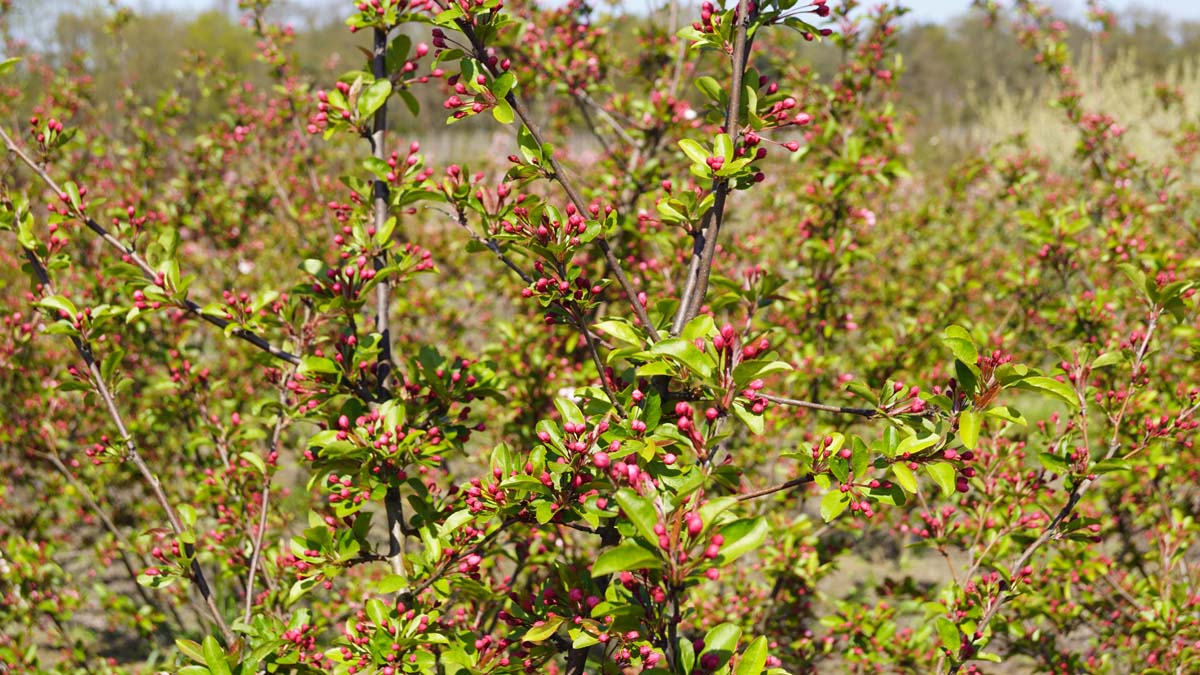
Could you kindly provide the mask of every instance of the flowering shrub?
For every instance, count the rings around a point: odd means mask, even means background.
[[[577,1],[552,10],[494,0],[372,0],[347,7],[347,27],[364,40],[365,61],[354,71],[308,80],[295,61],[292,29],[271,22],[265,2],[242,3],[271,80],[267,87],[202,55],[155,101],[128,91],[115,111],[95,107],[86,62],[59,68],[10,38],[3,74],[7,156],[2,187],[5,423],[0,454],[0,662],[6,672],[637,673],[987,672],[1192,672],[1200,661],[1195,439],[1200,395],[1195,128],[1173,129],[1174,154],[1140,158],[1124,146],[1121,112],[1085,109],[1060,22],[1024,0],[1005,14],[1056,87],[1056,104],[1078,137],[1072,162],[1015,144],[996,146],[941,178],[908,167],[901,111],[895,106],[897,8],[774,0],[682,9],[638,29],[635,51],[618,50],[612,34],[624,28]],[[502,130],[503,153],[475,147],[460,163],[442,162],[394,130],[414,116],[420,125],[490,123]],[[796,56],[822,38],[844,55],[833,77],[821,77]]]

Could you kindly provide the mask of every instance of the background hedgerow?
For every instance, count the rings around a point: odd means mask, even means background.
[[[0,141],[0,316],[0,671],[15,673],[649,673],[1188,673],[1200,668],[1197,421],[1200,410],[1198,126],[1192,27],[1113,15],[1094,5],[1085,23],[1068,23],[1029,1],[987,6],[949,28],[904,24],[900,7],[786,0],[676,3],[631,17],[573,2],[553,7],[497,0],[368,0],[339,8],[336,28],[298,10],[241,1],[236,23],[215,12],[184,19],[112,8],[48,14],[34,3],[0,2]]]

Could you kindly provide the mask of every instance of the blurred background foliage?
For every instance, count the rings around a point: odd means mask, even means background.
[[[983,14],[972,12],[937,23],[907,20],[897,41],[905,72],[899,80],[899,107],[907,117],[907,138],[914,169],[942,170],[997,142],[1024,133],[1032,147],[1051,157],[1069,157],[1071,139],[1060,113],[1043,104],[1053,97],[1044,76],[1005,26],[991,25]],[[115,10],[113,3],[14,0],[8,31],[44,56],[51,67],[80,66],[94,77],[94,104],[110,108],[131,91],[140,99],[151,102],[195,65],[199,53],[256,84],[269,84],[267,67],[255,59],[255,36],[239,24],[240,9],[232,2],[194,3],[190,9],[175,12]],[[1082,24],[1067,20],[1069,39],[1092,109],[1122,110],[1122,121],[1130,124],[1130,148],[1143,156],[1161,156],[1164,142],[1160,130],[1176,128],[1195,116],[1200,98],[1200,20],[1178,19],[1155,9],[1137,8],[1120,12],[1114,29],[1100,41]],[[269,10],[271,19],[287,23],[296,31],[292,48],[301,75],[320,81],[320,75],[353,69],[359,58],[355,36],[346,32],[341,17],[322,2],[274,3]],[[666,23],[665,13],[629,12],[607,4],[596,8],[598,22],[614,25],[607,35],[617,53],[636,49],[641,35]],[[795,56],[824,77],[834,73],[843,55],[831,44],[804,45],[794,33],[778,41],[793,40]],[[478,131],[488,126],[470,122],[450,127],[433,147],[445,149],[444,161],[457,161],[476,144]],[[435,87],[415,91],[425,109],[442,103]],[[402,134],[429,122],[404,116],[397,120]],[[1186,99],[1183,106],[1165,105],[1164,96]]]

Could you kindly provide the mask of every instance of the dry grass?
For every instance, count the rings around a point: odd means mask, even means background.
[[[1127,148],[1142,158],[1150,160],[1167,157],[1173,152],[1172,138],[1185,123],[1200,123],[1200,58],[1174,67],[1162,77],[1139,71],[1132,57],[1125,55],[1105,64],[1095,58],[1085,59],[1077,72],[1084,92],[1083,110],[1107,111],[1127,130],[1123,137]],[[1031,89],[982,92],[972,106],[981,111],[979,122],[967,131],[965,141],[972,147],[989,147],[1023,134],[1031,148],[1058,162],[1072,162],[1078,135],[1071,128],[1062,111],[1050,104],[1056,93],[1048,85]],[[1182,95],[1181,104],[1165,107],[1155,95],[1156,87],[1164,84]]]

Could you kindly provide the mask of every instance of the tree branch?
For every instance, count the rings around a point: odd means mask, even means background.
[[[814,481],[814,477],[811,473],[806,475],[799,477],[777,485],[746,493],[741,494],[736,497],[738,501],[746,501],[769,495],[796,487],[806,485]]]
[[[77,218],[103,241],[135,265],[147,280],[153,283],[158,274],[132,246],[124,243],[106,229],[73,205],[69,205],[73,215]],[[58,195],[65,194],[57,182],[22,150],[4,130],[0,127],[0,137],[10,152],[15,155],[39,177],[43,183]],[[239,327],[233,330],[232,334],[274,357],[294,365],[300,364],[301,360],[298,356],[270,344],[266,339],[251,331]],[[179,308],[224,331],[232,322],[222,317],[204,312],[201,306],[188,298],[177,300]]]
[[[647,331],[652,340],[658,341],[660,336],[637,297],[637,293],[625,272],[623,266],[613,252],[605,236],[601,234],[595,240],[620,285],[626,294],[636,316]],[[554,178],[566,193],[568,198],[581,213],[588,213],[588,206],[564,167],[553,154],[548,158]],[[506,93],[505,99],[539,145],[544,148],[547,144],[544,135],[522,100],[512,91]],[[463,20],[456,20],[458,27],[470,43],[475,57],[488,68],[493,75],[500,74],[495,66],[489,65],[486,46],[480,39],[471,24]]]
[[[879,410],[868,408],[860,408],[837,406],[761,393],[760,397],[779,404],[834,413],[857,415],[869,419],[880,416]]]
[[[1058,539],[1060,526],[1073,512],[1084,495],[1095,483],[1098,478],[1085,476],[1071,489],[1067,500],[1036,540],[1029,544],[1008,568],[1014,574],[1025,566],[1035,553],[1052,539]],[[1137,377],[1148,351],[1148,346],[1156,328],[1162,309],[1154,308],[1151,313],[1145,335],[1134,357],[1129,385],[1130,393],[1126,398],[1117,416],[1112,420],[1113,430],[1103,460],[1111,459],[1120,447],[1119,438],[1120,425],[1132,396],[1132,390],[1136,385]],[[977,624],[976,634],[981,635],[1002,606],[1015,596],[1011,594],[999,594],[989,606]],[[1077,395],[1081,403],[1079,426],[1084,430],[1087,424],[1086,399],[1080,388],[1086,385],[1086,378],[1078,378]],[[956,675],[965,663],[956,659],[949,669],[949,675]],[[977,640],[971,637],[969,644],[974,645]]]
[[[714,180],[714,204],[703,217],[701,227],[694,233],[693,250],[680,303],[671,331],[673,335],[678,335],[689,321],[697,316],[705,299],[718,237],[724,221],[724,212],[729,189],[728,181],[718,178]],[[732,75],[729,92],[729,101],[725,118],[725,133],[729,134],[736,145],[740,133],[738,129],[743,79],[751,44],[748,34],[749,13],[747,0],[739,0],[737,11],[738,25],[732,50]]]
[[[136,581],[138,574],[126,551],[135,551],[132,545],[107,514],[103,510],[89,488],[81,481],[72,475],[55,450],[51,448],[48,452],[34,451],[36,455],[51,464],[77,491],[90,509],[102,523],[104,527],[115,539],[119,556],[122,564],[133,583],[137,594],[145,604],[157,610],[162,611],[159,606],[147,593],[144,587]],[[178,628],[183,629],[182,619],[171,604],[167,603],[167,607]],[[145,561],[139,557],[139,564],[145,565]]]
[[[109,415],[126,447],[125,459],[133,463],[136,468],[150,487],[157,501],[166,513],[170,525],[176,536],[181,536],[185,531],[177,513],[166,494],[159,479],[141,456],[136,444],[128,430],[93,355],[90,345],[83,338],[72,335],[71,339],[77,352],[86,365],[89,376]],[[217,606],[214,594],[196,556],[194,544],[184,542],[184,555],[191,559],[191,576],[207,605],[212,618],[220,630],[227,644],[232,644],[234,637]],[[24,253],[45,291],[54,294],[54,288],[45,267],[34,251],[25,247]]]

